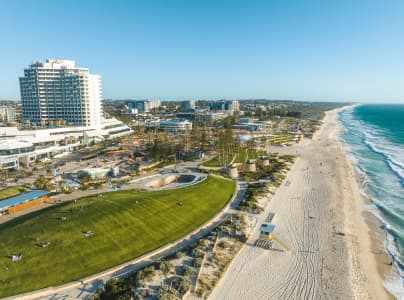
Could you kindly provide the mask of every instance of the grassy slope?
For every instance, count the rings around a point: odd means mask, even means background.
[[[24,186],[17,186],[13,187],[8,187],[2,190],[0,190],[0,200],[3,200],[7,198],[15,196],[19,194],[28,190],[28,188]]]
[[[218,156],[214,156],[213,158],[203,163],[202,165],[208,167],[221,167],[221,165],[219,161],[219,157]],[[231,162],[234,156],[234,154],[228,153],[226,162]]]
[[[7,223],[0,225],[0,297],[65,283],[103,270],[139,256],[185,235],[211,218],[222,208],[229,199],[234,190],[234,181],[211,177],[200,184],[176,190],[151,192],[139,191],[122,191],[104,194],[102,198],[90,197],[79,200],[77,204],[68,203],[53,207],[24,216]],[[8,256],[19,251],[23,254],[23,261],[12,263]],[[47,248],[38,247],[36,240],[38,236],[42,242],[48,241],[52,244]],[[82,231],[93,230],[94,236],[87,238],[83,237]],[[67,216],[69,221],[59,221],[60,216]],[[176,205],[183,201],[183,206]]]
[[[237,163],[245,163],[247,159],[256,159],[260,156],[264,156],[267,155],[267,151],[258,151],[254,149],[249,149],[247,152],[247,148],[242,148],[244,149],[240,149],[240,152],[236,154],[236,158],[234,162]],[[218,156],[216,156],[211,159],[203,163],[202,165],[206,167],[220,167]],[[228,154],[228,162],[229,162],[233,159],[234,155],[235,154]]]

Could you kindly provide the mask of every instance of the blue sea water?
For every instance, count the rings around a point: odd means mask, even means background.
[[[393,260],[397,275],[393,278],[389,278],[384,284],[398,299],[404,299],[404,105],[360,105],[339,112],[339,120],[344,129],[340,137],[346,149],[356,166],[362,181],[362,191],[374,205],[370,209],[380,221],[383,229],[386,233],[385,247]]]

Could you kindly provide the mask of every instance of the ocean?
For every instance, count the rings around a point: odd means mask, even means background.
[[[386,239],[384,243],[386,250],[393,259],[396,274],[386,279],[385,286],[389,291],[399,299],[404,299],[404,105],[370,105],[366,104],[353,107],[340,112],[338,118],[344,129],[340,136],[346,151],[356,166],[362,183],[362,193],[373,203],[368,209],[379,219],[386,234]]]

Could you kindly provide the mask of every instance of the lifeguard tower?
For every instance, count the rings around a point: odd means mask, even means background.
[[[260,231],[259,238],[256,242],[255,245],[266,249],[272,249],[272,242],[274,241],[276,242],[283,248],[287,251],[290,251],[290,248],[283,242],[276,237],[273,233],[275,226],[274,224],[263,223],[260,227]]]
[[[272,232],[274,231],[275,227],[275,225],[271,224],[263,223],[260,228],[260,232],[259,239],[262,240],[272,240]]]

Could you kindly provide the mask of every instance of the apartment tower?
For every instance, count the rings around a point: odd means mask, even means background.
[[[33,126],[41,127],[62,124],[66,126],[79,126],[92,127],[100,129],[103,114],[102,107],[102,88],[101,79],[99,75],[90,74],[88,69],[76,67],[74,61],[57,59],[48,59],[45,63],[39,62],[35,62],[24,70],[24,76],[20,78],[20,86],[22,109],[22,116],[25,121],[29,121]]]

